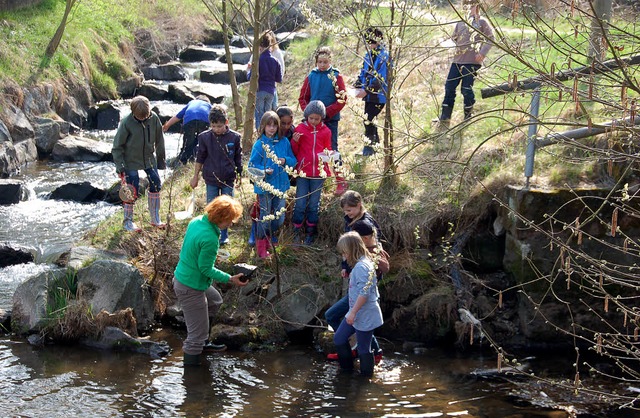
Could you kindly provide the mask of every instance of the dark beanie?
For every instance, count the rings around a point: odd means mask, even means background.
[[[374,225],[370,222],[366,220],[361,220],[356,221],[351,227],[351,230],[356,232],[361,236],[368,236],[373,234],[374,232]]]
[[[321,115],[322,119],[324,119],[326,115],[326,110],[324,105],[322,101],[316,100],[315,100],[310,102],[307,106],[304,111],[304,115],[305,119],[309,117],[308,116],[312,114],[316,114]]]

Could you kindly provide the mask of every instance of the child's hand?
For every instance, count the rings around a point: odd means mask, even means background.
[[[267,168],[266,170],[265,168],[265,173],[269,175],[271,175],[273,173],[273,169],[271,168]]]
[[[348,278],[349,274],[348,276],[346,269],[342,269],[341,272],[341,277],[344,278]]]
[[[190,182],[190,186],[195,189],[198,185],[199,179],[197,175],[193,177]]]
[[[292,139],[296,142],[298,142],[301,136],[301,133],[299,132],[294,132],[294,135],[293,133]]]
[[[346,321],[348,325],[353,325],[355,318],[356,315],[350,311],[349,311],[347,315],[345,317],[345,321]]]

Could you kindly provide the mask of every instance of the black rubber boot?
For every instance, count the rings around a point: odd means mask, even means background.
[[[351,347],[349,343],[341,345],[336,345],[336,351],[338,355],[338,359],[339,363],[341,369],[345,371],[349,371],[353,370],[354,365],[353,364],[353,360]]]
[[[360,362],[360,374],[365,377],[369,377],[373,376],[374,366],[374,353],[367,353],[365,354],[359,354]]]
[[[466,106],[468,107],[464,107],[464,119],[465,121],[469,119],[473,116],[473,106]]]
[[[201,356],[200,354],[194,355],[186,353],[184,353],[183,362],[184,367],[191,366],[200,366],[201,362]]]
[[[442,107],[441,114],[439,118],[440,121],[448,121],[450,120],[452,115],[453,107],[448,106],[443,104]]]
[[[365,122],[365,135],[368,139],[371,145],[369,145],[365,145],[362,152],[362,156],[372,156],[375,152],[374,147],[370,146],[378,143],[377,129],[376,125],[372,122]]]

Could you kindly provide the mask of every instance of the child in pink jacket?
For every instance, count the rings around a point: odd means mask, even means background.
[[[302,231],[303,224],[306,218],[306,236],[303,242],[308,245],[312,244],[317,234],[318,213],[321,194],[325,178],[331,175],[328,164],[320,161],[318,154],[331,149],[331,130],[323,123],[326,113],[324,104],[318,100],[314,100],[307,105],[304,112],[305,120],[296,127],[295,132],[300,134],[299,138],[293,137],[291,144],[293,152],[298,162],[296,168],[300,175],[297,180],[296,198],[292,222],[294,226],[294,235],[297,239]]]

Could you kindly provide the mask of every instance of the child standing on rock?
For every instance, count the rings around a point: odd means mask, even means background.
[[[201,171],[206,184],[207,198],[208,203],[220,195],[234,196],[234,182],[240,182],[242,171],[242,147],[240,134],[230,129],[228,125],[227,108],[220,104],[214,104],[209,113],[210,129],[198,135],[198,144],[194,175],[190,182],[191,187],[195,189],[199,182],[199,176]],[[227,229],[222,229],[220,237],[220,244],[225,245],[229,242]]]
[[[298,162],[296,168],[299,173],[296,183],[296,198],[292,222],[294,226],[294,239],[296,239],[302,231],[303,224],[306,218],[306,235],[303,242],[308,245],[312,244],[317,234],[318,215],[321,195],[325,179],[331,174],[327,163],[321,161],[318,154],[331,150],[331,133],[329,128],[322,122],[326,115],[324,104],[317,99],[309,103],[304,112],[305,120],[296,127],[295,132],[300,134],[298,138],[294,136],[291,145]]]
[[[289,178],[285,167],[293,168],[297,161],[293,153],[288,139],[278,136],[280,121],[278,115],[272,111],[267,111],[262,117],[258,131],[260,136],[253,146],[249,163],[249,167],[257,168],[264,171],[264,179],[254,183],[254,192],[258,195],[259,203],[260,219],[257,230],[256,250],[259,257],[263,259],[270,257],[268,250],[270,245],[269,238],[275,235],[284,221],[285,195],[290,186]]]

